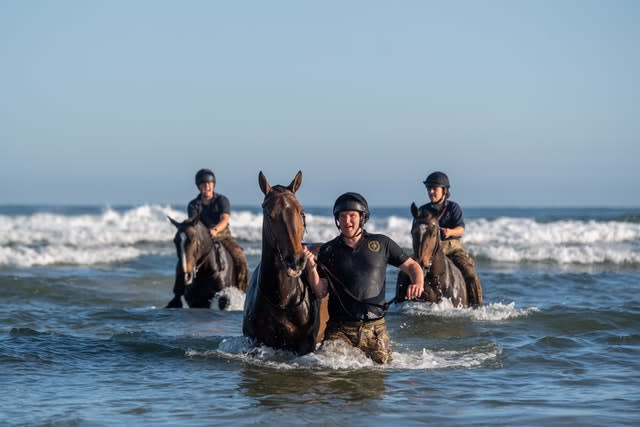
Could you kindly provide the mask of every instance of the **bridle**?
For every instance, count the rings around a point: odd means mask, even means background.
[[[430,226],[435,228],[436,238],[437,240],[433,247],[432,251],[428,258],[428,262],[423,264],[421,261],[423,257],[416,255],[417,261],[421,264],[426,284],[432,288],[438,294],[440,298],[443,297],[441,285],[439,278],[439,274],[434,274],[430,271],[433,265],[433,259],[440,248],[439,227],[437,221],[432,221],[428,223],[425,220],[420,221],[420,225],[426,227]],[[426,233],[422,233],[418,248],[421,250],[422,246],[422,240]]]
[[[263,214],[263,220],[267,226],[263,226],[263,231],[266,227],[266,229],[269,234],[269,239],[272,243],[275,250],[278,258],[284,267],[288,266],[285,261],[284,256],[278,242],[273,233],[273,222],[271,217],[267,211],[267,205],[272,197],[273,191],[264,200],[262,204]],[[302,220],[303,228],[303,236],[306,232],[306,219],[303,208],[300,208],[300,215]],[[284,194],[284,191],[278,191],[279,194]],[[306,263],[306,257],[305,259],[305,265]],[[274,186],[274,191],[276,188]]]
[[[267,209],[267,205],[271,200],[275,191],[279,194],[285,194],[286,189],[280,189],[274,186],[272,192],[267,195],[262,203],[263,215],[263,232],[268,233],[268,240],[275,250],[277,257],[284,268],[288,268],[284,255],[273,232],[273,221]],[[294,305],[286,305],[272,301],[268,293],[263,290],[260,285],[260,281],[258,281],[258,288],[262,293],[264,298],[274,307],[281,311],[285,311],[303,304],[307,298],[307,286],[304,285],[300,276],[297,276],[295,281],[297,292],[300,296]],[[299,209],[303,227],[303,235],[306,231],[306,220],[304,211],[301,207]],[[302,271],[306,265],[306,256],[303,260],[304,264],[301,269]]]
[[[214,243],[211,237],[212,243],[209,249],[201,258],[192,269],[191,273],[194,280],[197,276],[198,272],[202,267],[214,250]],[[185,245],[184,245],[186,238],[182,236],[185,234],[183,230],[179,231],[181,235],[180,244],[179,246],[180,250],[181,258],[185,258]],[[184,273],[186,274],[186,270]]]

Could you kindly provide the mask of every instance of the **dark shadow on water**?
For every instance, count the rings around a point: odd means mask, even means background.
[[[385,392],[385,372],[377,370],[345,371],[312,371],[301,369],[278,370],[269,368],[247,367],[243,371],[239,387],[248,397],[257,400],[260,404],[274,408],[288,406],[292,403],[312,403],[316,404],[346,402],[344,403],[357,402],[378,398]]]

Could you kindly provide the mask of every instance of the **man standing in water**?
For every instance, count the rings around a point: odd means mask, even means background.
[[[463,212],[459,204],[450,200],[450,185],[448,177],[445,173],[437,171],[428,175],[423,183],[427,190],[430,202],[420,207],[421,211],[425,210],[429,211],[434,215],[442,215],[439,221],[439,225],[441,232],[442,245],[444,252],[460,270],[465,280],[470,306],[481,306],[483,302],[483,296],[481,284],[475,269],[474,262],[465,250],[461,240],[465,230]]]
[[[421,295],[424,289],[422,270],[417,262],[406,255],[399,245],[387,236],[379,234],[369,234],[362,228],[369,218],[369,211],[367,202],[361,194],[349,192],[338,197],[333,208],[334,219],[340,233],[337,237],[321,246],[318,253],[317,264],[312,252],[305,247],[307,278],[317,298],[321,299],[329,293],[329,320],[326,327],[324,341],[341,340],[364,351],[371,359],[380,364],[390,362],[392,353],[384,317],[387,308],[385,302],[385,287],[386,269],[388,264],[398,267],[410,276],[411,282],[407,292],[407,299],[412,299]]]
[[[230,253],[234,261],[238,289],[246,291],[248,279],[248,264],[243,251],[232,235],[229,228],[230,212],[230,203],[227,197],[215,192],[216,179],[214,173],[209,169],[200,169],[195,175],[195,183],[199,190],[200,194],[189,202],[187,210],[189,219],[198,216],[201,222],[207,227],[212,238],[220,242]],[[181,297],[184,293],[185,285],[183,281],[184,274],[176,274],[176,279],[173,290],[174,298],[168,303],[167,308],[177,308],[182,307]],[[177,268],[181,269],[180,262]]]

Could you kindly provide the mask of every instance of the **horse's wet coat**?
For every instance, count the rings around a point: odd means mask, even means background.
[[[299,171],[288,186],[277,185],[271,186],[261,171],[259,177],[259,185],[265,197],[263,203],[262,251],[260,263],[254,271],[251,277],[245,301],[243,324],[243,334],[254,339],[257,343],[276,348],[289,350],[299,354],[305,354],[314,350],[322,332],[325,319],[321,322],[320,317],[320,304],[307,284],[304,272],[306,264],[302,243],[305,229],[304,211],[295,194],[301,183],[303,173]]]
[[[168,218],[177,229],[174,241],[179,261],[176,270],[176,286],[184,288],[184,297],[190,308],[210,308],[212,300],[216,293],[229,286],[235,286],[233,280],[234,274],[232,258],[222,244],[211,239],[208,229],[196,218],[191,218],[181,222]]]
[[[424,270],[425,291],[419,300],[429,302],[439,302],[444,298],[450,299],[454,306],[468,307],[468,298],[465,280],[460,271],[450,259],[445,255],[441,245],[440,236],[440,229],[438,223],[439,217],[431,215],[428,211],[420,211],[413,202],[410,209],[414,218],[411,233],[414,253],[414,257]],[[409,277],[401,271],[397,278],[396,301],[403,301],[406,294],[406,289],[409,283]]]

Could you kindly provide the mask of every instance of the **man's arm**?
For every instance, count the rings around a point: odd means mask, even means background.
[[[417,298],[421,296],[424,290],[424,278],[423,274],[422,269],[418,263],[412,258],[408,258],[404,263],[398,267],[409,276],[412,281],[407,289],[406,298],[408,300]]]
[[[322,299],[327,295],[328,291],[328,280],[320,277],[317,270],[317,262],[314,253],[305,246],[304,249],[305,256],[307,260],[306,269],[305,267],[308,282],[317,299]]]

